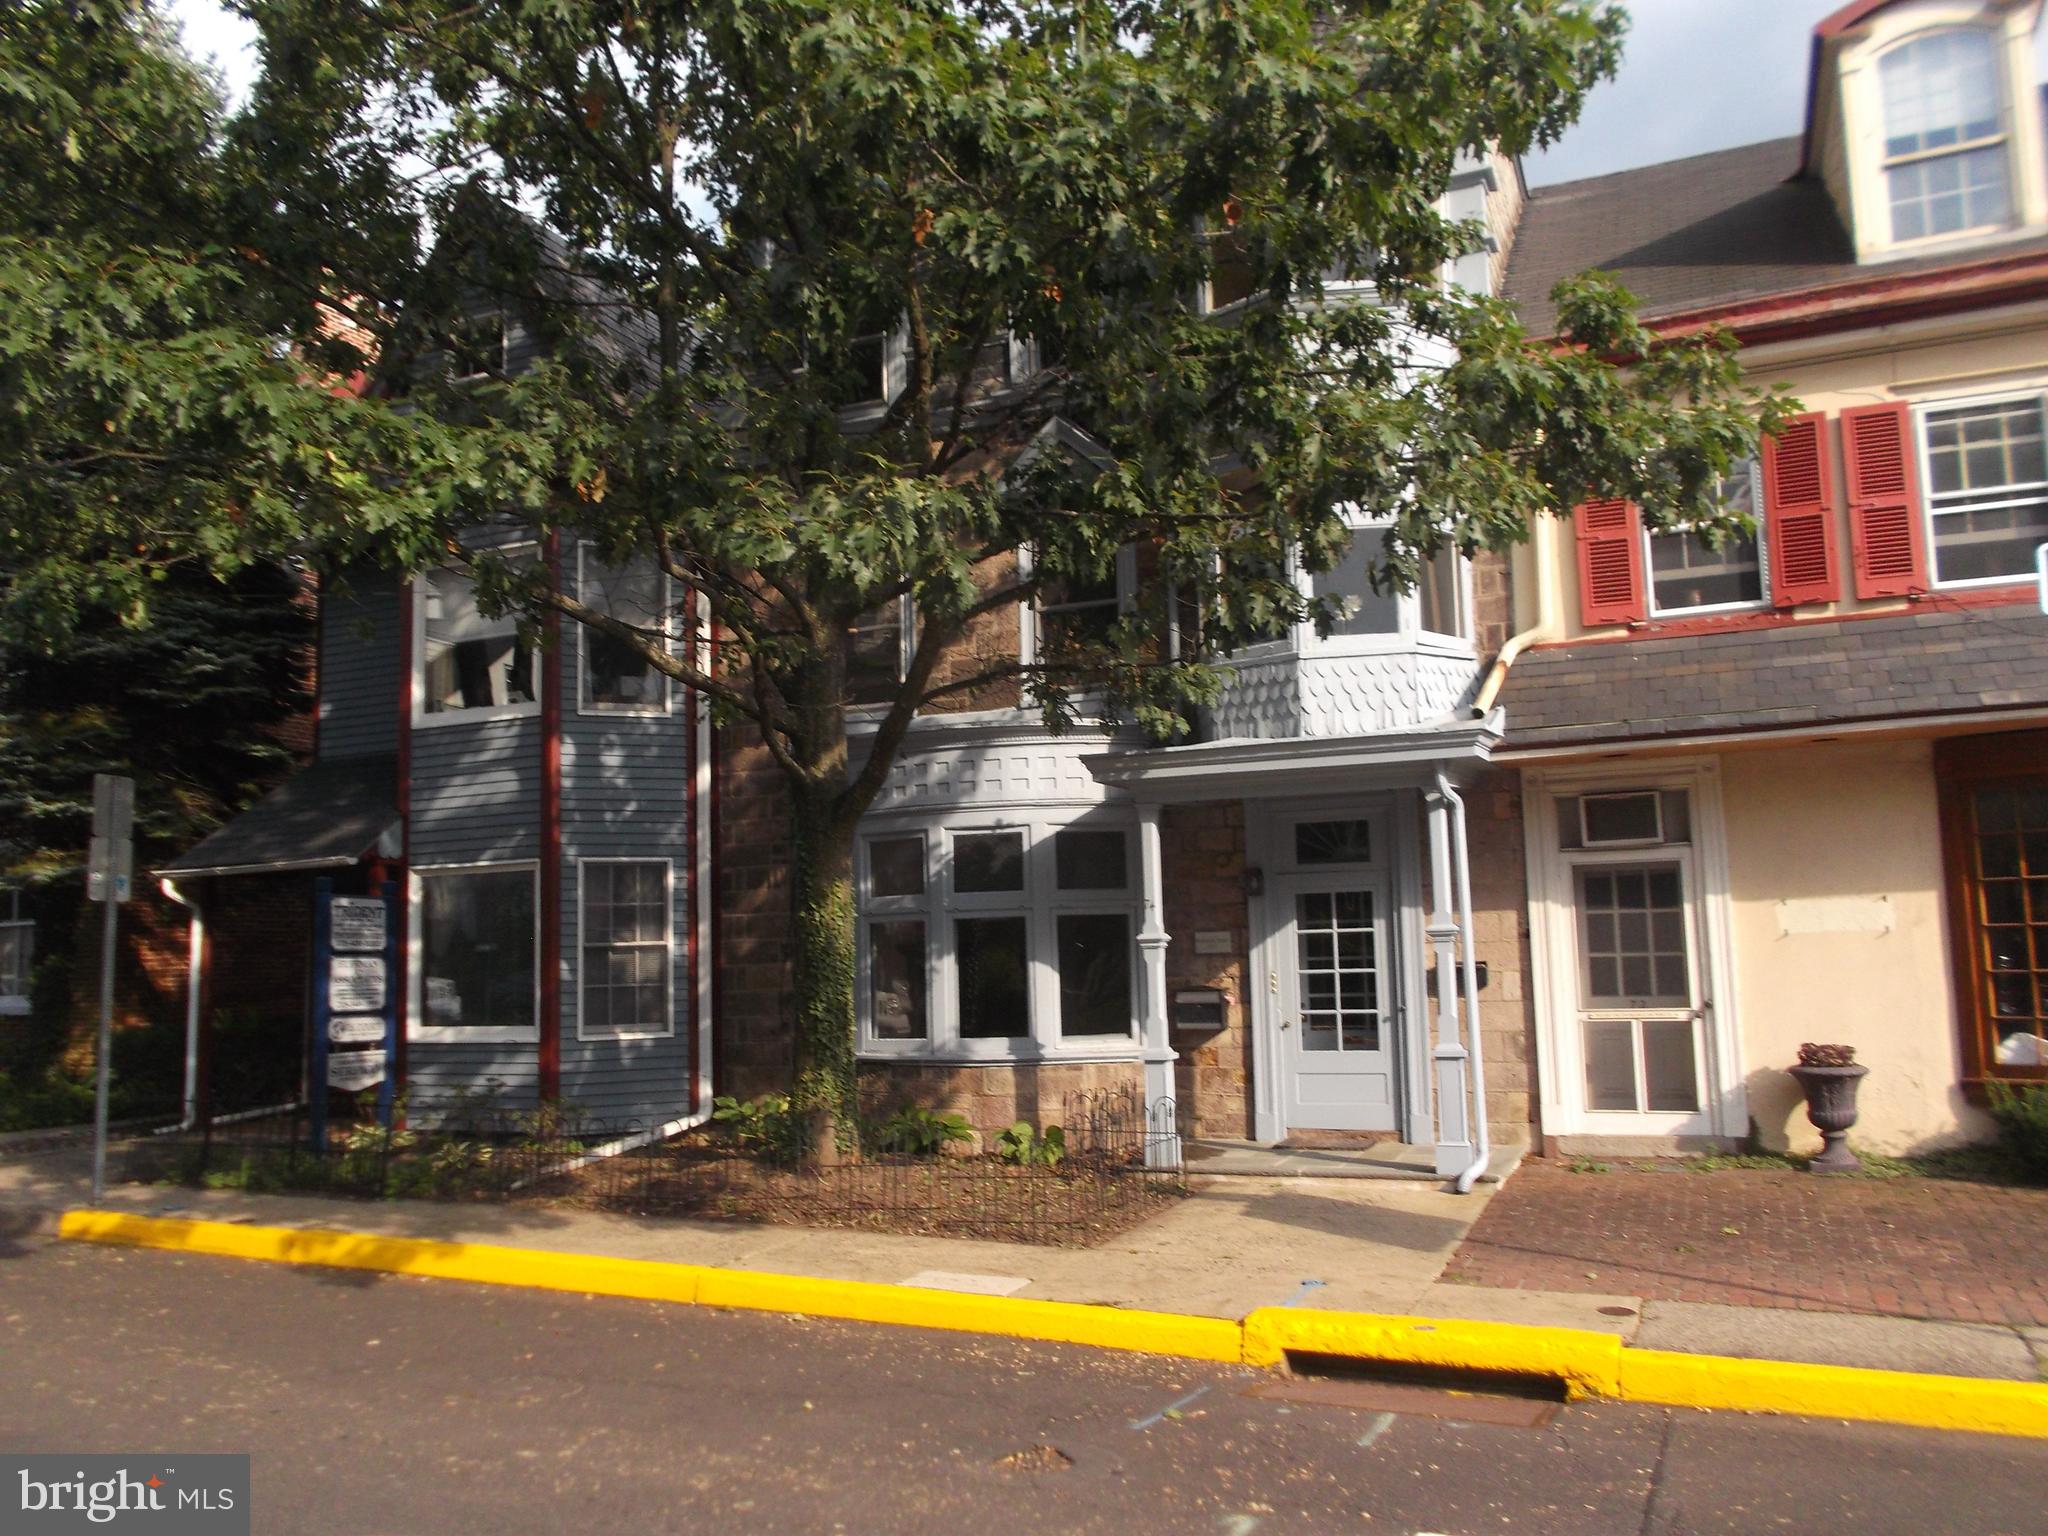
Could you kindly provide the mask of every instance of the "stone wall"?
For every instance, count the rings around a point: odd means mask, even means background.
[[[1489,1122],[1495,1139],[1533,1140],[1539,1131],[1534,1018],[1528,983],[1531,969],[1526,903],[1526,874],[1520,776],[1513,770],[1496,770],[1463,790],[1467,803],[1473,903],[1474,955],[1488,967],[1488,983],[1480,997],[1480,1032],[1486,1078]]]
[[[1038,1128],[1064,1122],[1069,1094],[1129,1088],[1142,1093],[1142,1066],[1138,1063],[864,1063],[860,1066],[860,1092],[864,1112],[880,1116],[908,1105],[961,1114],[988,1140],[999,1131],[1022,1120]]]
[[[1220,1031],[1173,1031],[1172,1043],[1181,1058],[1176,1065],[1176,1097],[1181,1128],[1190,1136],[1242,1139],[1253,1135],[1249,1017],[1247,994],[1249,935],[1244,881],[1245,819],[1242,801],[1168,807],[1163,816],[1162,833],[1166,928],[1172,938],[1167,963],[1169,993],[1182,988],[1214,988],[1226,993],[1226,1027]],[[1198,953],[1197,935],[1228,935],[1228,950],[1211,954]]]

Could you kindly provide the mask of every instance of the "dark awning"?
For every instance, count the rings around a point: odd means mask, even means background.
[[[395,758],[387,756],[326,759],[309,766],[155,873],[188,877],[348,867],[385,842],[388,855],[399,853]]]

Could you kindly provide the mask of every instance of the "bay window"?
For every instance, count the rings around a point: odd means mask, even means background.
[[[1325,642],[1417,633],[1467,641],[1472,635],[1468,563],[1456,547],[1445,543],[1423,561],[1414,588],[1407,592],[1376,589],[1372,581],[1374,559],[1380,554],[1387,521],[1347,516],[1353,537],[1328,571],[1307,573],[1309,596],[1332,603],[1336,612]]]
[[[538,982],[537,867],[530,863],[419,869],[414,874],[417,956],[412,1037],[448,1042],[532,1041],[538,1038]]]
[[[1885,54],[1878,65],[1883,100],[1884,164],[1893,241],[1905,243],[2007,224],[2011,211],[2008,156],[1996,42],[1988,30],[1963,29],[1933,32],[1908,40]]]
[[[1132,864],[1135,830],[1121,818],[1089,813],[1065,822],[959,818],[911,830],[880,831],[864,839],[860,863],[862,1044],[869,1053],[957,1058],[1020,1058],[1129,1052],[1136,1042],[1136,901]]]
[[[2004,399],[1927,409],[1921,415],[1931,552],[1937,585],[2020,580],[2032,576],[2036,546],[2048,540],[2048,454],[2044,454],[2044,397],[2034,393]]]

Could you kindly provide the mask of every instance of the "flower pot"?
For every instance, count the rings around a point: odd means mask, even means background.
[[[1810,1163],[1810,1172],[1827,1173],[1855,1171],[1861,1163],[1846,1147],[1847,1132],[1857,1122],[1857,1086],[1870,1069],[1862,1065],[1834,1066],[1797,1065],[1790,1070],[1805,1095],[1809,1120],[1822,1133],[1823,1149]]]

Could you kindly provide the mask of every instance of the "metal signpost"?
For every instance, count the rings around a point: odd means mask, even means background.
[[[104,907],[96,1063],[96,1088],[92,1196],[95,1205],[104,1198],[109,1111],[112,1003],[114,990],[118,906],[131,899],[134,780],[121,776],[99,774],[94,777],[94,811],[88,869],[88,897]]]
[[[317,1151],[325,1148],[327,1132],[327,1097],[330,1090],[357,1092],[378,1085],[378,1118],[389,1128],[394,1105],[393,1062],[396,1040],[396,996],[390,980],[395,973],[396,933],[392,918],[397,888],[386,882],[378,895],[363,897],[334,895],[332,880],[322,879],[316,884],[314,1006],[310,1089],[312,1147]]]

